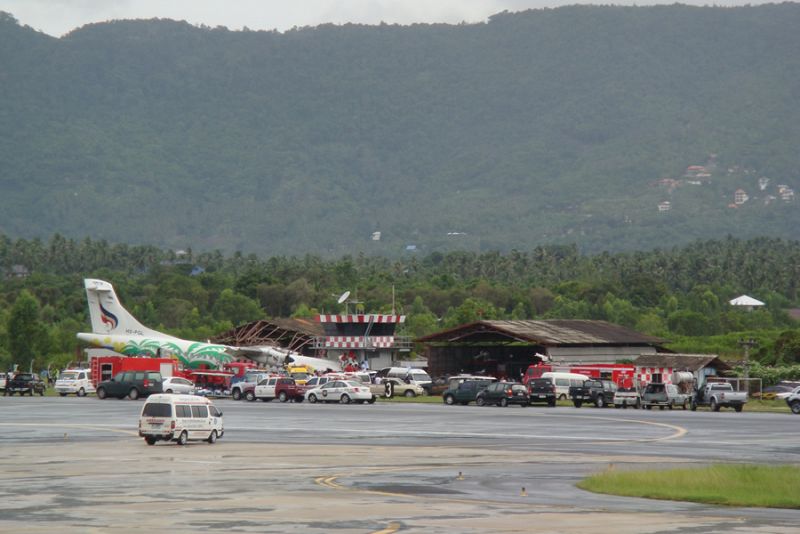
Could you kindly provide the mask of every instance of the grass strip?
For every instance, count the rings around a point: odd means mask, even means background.
[[[634,497],[748,507],[785,508],[800,509],[800,467],[792,465],[769,466],[752,465],[716,464],[709,467],[638,471],[620,471],[613,468],[589,477],[578,483],[578,487],[592,492]]]

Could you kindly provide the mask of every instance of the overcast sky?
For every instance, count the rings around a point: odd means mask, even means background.
[[[443,22],[448,23],[481,22],[491,15],[505,10],[512,11],[579,3],[612,3],[608,2],[582,2],[578,0],[151,0],[0,0],[0,11],[9,12],[22,23],[54,36],[60,36],[87,23],[117,19],[164,18],[187,21],[195,25],[224,26],[235,31],[245,26],[253,30],[284,30],[297,26],[312,26],[324,23],[342,24],[348,22],[374,24],[382,22],[401,24]],[[688,4],[713,4],[723,6],[764,3],[757,0],[683,0]],[[675,0],[622,0],[613,3],[643,5],[661,3],[672,4]]]

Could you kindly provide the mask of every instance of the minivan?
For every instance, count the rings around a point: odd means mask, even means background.
[[[561,372],[544,372],[541,377],[552,381],[555,387],[557,399],[564,400],[568,398],[569,394],[569,388],[582,386],[585,381],[589,379],[587,375],[575,373]]]
[[[55,389],[61,397],[71,393],[79,397],[86,396],[86,394],[96,392],[92,382],[91,373],[90,369],[65,369],[60,373],[58,378],[55,383]]]
[[[421,386],[425,390],[427,394],[430,394],[432,383],[431,377],[422,369],[416,368],[394,367],[380,369],[376,375],[382,378],[388,377],[397,378],[404,381]]]
[[[164,394],[154,394],[149,397],[143,406],[139,420],[139,436],[144,438],[148,445],[153,445],[158,441],[175,441],[180,445],[184,445],[190,440],[204,440],[211,444],[224,434],[222,412],[218,410],[211,400],[205,397],[194,395]]]

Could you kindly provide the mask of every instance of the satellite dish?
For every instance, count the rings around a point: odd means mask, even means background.
[[[346,291],[339,297],[337,302],[340,304],[344,302],[348,299],[350,295],[350,291]]]

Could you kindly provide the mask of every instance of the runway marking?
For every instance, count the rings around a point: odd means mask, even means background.
[[[399,523],[393,522],[391,522],[386,528],[378,531],[373,532],[372,534],[392,534],[396,532],[401,528]]]
[[[137,432],[110,427],[106,426],[85,424],[67,423],[4,423],[0,422],[0,426],[15,427],[34,427],[39,428],[43,427],[58,428],[71,428],[97,430],[101,430],[128,435],[139,437]]]
[[[589,416],[573,415],[572,418],[577,418],[593,420],[601,420],[624,423],[641,424],[668,428],[675,431],[671,435],[654,438],[614,438],[610,439],[601,437],[601,438],[592,437],[588,441],[594,443],[599,442],[616,441],[639,442],[650,442],[663,441],[675,439],[682,437],[688,433],[688,429],[680,426],[666,423],[657,422],[634,419],[628,419],[612,417],[598,416]],[[544,414],[538,413],[533,415],[537,417],[553,418],[560,416],[553,414]]]

